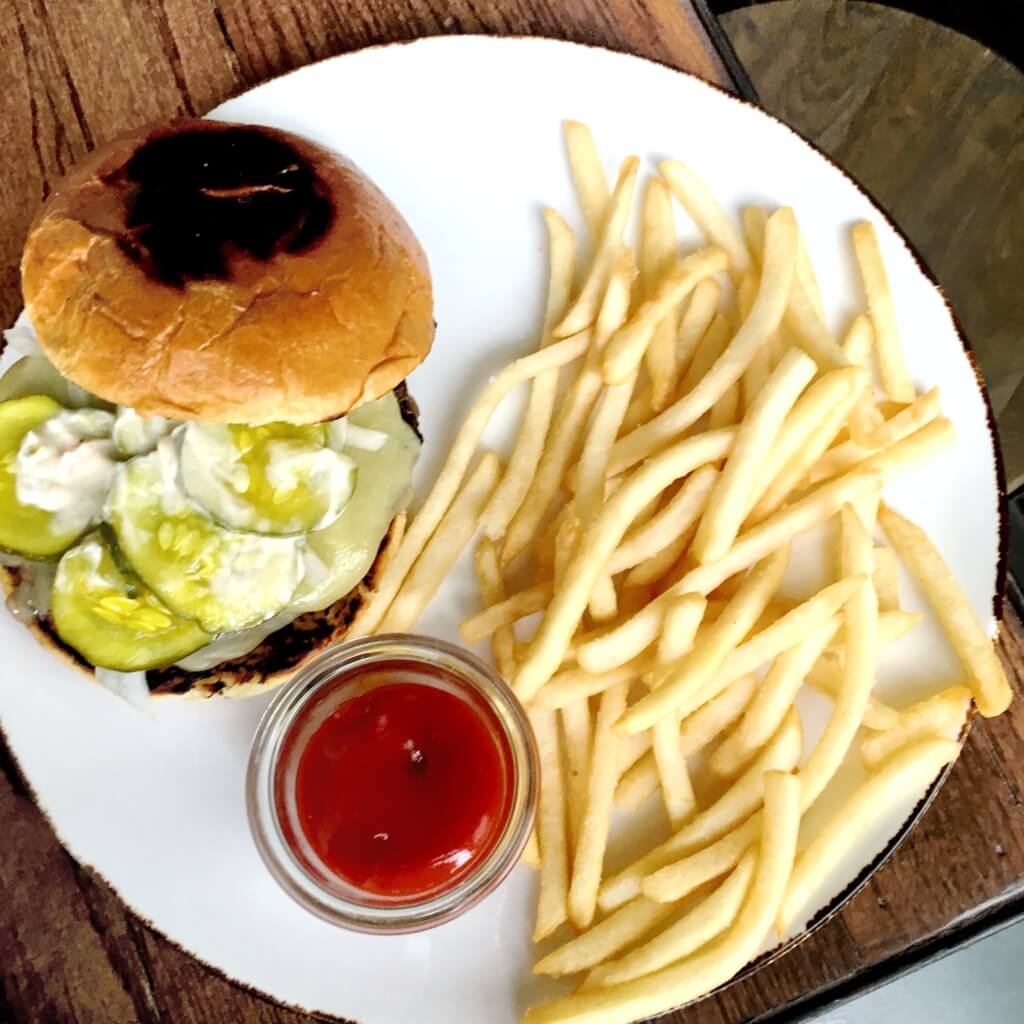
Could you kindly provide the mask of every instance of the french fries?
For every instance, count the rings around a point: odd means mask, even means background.
[[[812,259],[792,208],[743,210],[742,231],[688,166],[669,159],[644,183],[635,156],[624,160],[611,191],[589,130],[573,121],[564,126],[569,165],[591,244],[577,276],[574,233],[555,211],[545,211],[550,260],[546,306],[538,350],[500,371],[472,406],[439,475],[352,630],[409,629],[478,527],[483,536],[474,554],[481,604],[459,627],[467,644],[490,640],[495,660],[534,722],[541,773],[536,830],[527,854],[540,868],[535,940],[549,940],[567,923],[579,932],[537,961],[535,972],[558,977],[586,972],[574,994],[528,1010],[527,1022],[624,1022],[663,1011],[727,981],[757,952],[774,922],[781,933],[792,927],[843,854],[883,809],[919,790],[953,757],[973,700],[986,716],[1005,710],[1011,690],[988,637],[935,546],[920,528],[880,502],[883,485],[944,452],[956,435],[935,387],[918,395],[901,352],[890,287],[871,226],[856,225],[852,240],[868,303],[838,344],[829,327]],[[916,581],[962,663],[965,680],[901,710],[874,694],[880,649],[898,643],[922,618],[900,606],[898,559]],[[622,870],[608,870],[613,806],[629,815],[657,793],[669,828]],[[473,463],[489,421],[510,391],[521,384],[531,391],[505,472],[492,452]],[[839,527],[817,584],[794,594],[787,561],[805,533]],[[796,698],[806,684],[832,701],[826,726],[807,751]],[[705,236],[705,248],[678,255],[672,209],[678,199]],[[867,779],[838,807],[832,782],[858,750]],[[638,259],[627,234],[636,196],[642,196]],[[875,350],[884,392],[876,394],[868,367]],[[891,547],[873,542],[876,517]]]
[[[879,520],[893,547],[904,561],[925,595],[962,664],[979,711],[986,718],[1005,712],[1012,698],[1012,690],[990,640],[941,554],[922,529],[885,505],[879,511]]]

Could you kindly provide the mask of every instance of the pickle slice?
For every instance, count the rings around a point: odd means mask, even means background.
[[[325,526],[336,519],[352,494],[355,472],[353,460],[327,446],[327,432],[323,426],[273,423],[255,427],[196,423],[191,423],[184,429],[181,444],[181,477],[184,490],[220,524],[230,529],[273,535],[303,534]]]
[[[24,505],[18,502],[15,463],[22,440],[28,432],[63,410],[50,396],[33,395],[0,403],[0,547],[33,558],[49,559],[61,553],[77,540],[87,526],[79,521],[69,523],[50,512],[31,505]]]
[[[196,510],[177,487],[178,466],[173,442],[166,438],[154,453],[131,460],[122,470],[108,500],[109,519],[123,554],[144,582],[176,613],[196,620],[210,634],[247,628],[273,616],[288,603],[303,573],[301,540],[226,531]]]
[[[61,639],[95,666],[128,672],[164,666],[194,652],[212,639],[197,623],[174,613],[141,582],[123,574],[101,533],[89,534],[81,543],[64,554],[57,568],[52,597],[52,614],[55,627]]]

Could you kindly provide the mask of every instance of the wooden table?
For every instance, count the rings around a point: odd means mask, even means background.
[[[92,146],[139,123],[180,113],[198,114],[258,82],[322,57],[376,43],[441,33],[537,34],[561,37],[639,53],[734,88],[743,73],[730,64],[731,53],[716,48],[693,3],[668,0],[358,0],[0,0],[0,121],[4,141],[0,181],[0,320],[7,323],[20,307],[17,261],[32,212],[61,172]],[[908,841],[838,915],[787,956],[685,1014],[688,1024],[792,1017],[890,975],[929,953],[1014,916],[1024,905],[1024,812],[1024,700],[1008,716],[975,728],[949,780]],[[11,1024],[298,1024],[311,1018],[247,992],[187,955],[125,909],[104,882],[63,852],[6,749],[0,750],[0,1021]],[[1019,691],[1024,676],[1024,644],[1019,620],[1010,612],[1000,647]],[[31,680],[3,679],[0,685],[30,685]]]

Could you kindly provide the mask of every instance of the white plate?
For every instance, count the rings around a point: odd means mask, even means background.
[[[429,253],[436,286],[438,333],[435,351],[411,379],[427,440],[419,481],[431,478],[470,399],[494,369],[527,348],[536,334],[545,269],[540,209],[546,204],[577,217],[561,143],[562,118],[588,121],[611,171],[631,151],[650,161],[670,155],[690,161],[731,209],[750,202],[796,205],[837,331],[861,302],[845,236],[851,221],[875,219],[891,276],[909,362],[919,388],[941,384],[944,406],[960,431],[956,447],[939,462],[910,474],[887,492],[892,503],[929,529],[953,565],[982,621],[992,622],[1001,522],[994,452],[983,395],[944,301],[901,239],[863,193],[833,165],[780,123],[704,82],[640,59],[586,47],[535,39],[437,38],[345,55],[268,82],[212,112],[229,120],[267,123],[306,134],[349,155],[394,199]],[[378,939],[336,930],[300,910],[273,883],[250,842],[242,799],[248,743],[267,700],[159,705],[147,718],[46,655],[10,616],[1,616],[0,635],[5,661],[0,710],[10,746],[65,847],[109,881],[130,908],[200,959],[280,1001],[370,1024],[504,1024],[516,1020],[529,980],[533,875],[523,867],[491,898],[460,920],[427,934]],[[881,690],[901,700],[956,678],[955,664],[938,631],[928,624],[884,658]],[[923,793],[916,793],[874,828],[828,880],[805,919],[832,904],[892,847]],[[422,631],[456,639],[455,625],[474,607],[470,567],[464,559],[421,622]],[[802,703],[809,743],[828,714],[824,700]],[[831,808],[860,771],[853,758],[821,803]],[[489,443],[506,442],[510,415],[494,425]],[[904,579],[906,605],[916,609],[921,601]],[[682,234],[696,242],[695,230],[680,220]]]

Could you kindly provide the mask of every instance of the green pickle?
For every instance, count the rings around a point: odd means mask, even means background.
[[[43,509],[19,503],[17,497],[15,463],[21,443],[26,434],[63,409],[57,402],[45,395],[32,395],[0,403],[0,547],[29,558],[52,559],[72,545],[83,532],[82,527],[61,528],[54,514]]]
[[[58,565],[52,593],[52,614],[55,628],[61,639],[95,666],[126,672],[144,670],[169,664],[197,650],[212,639],[195,621],[176,615],[142,583],[123,572],[101,532],[95,532],[64,554]]]
[[[165,452],[158,451],[125,464],[109,497],[109,519],[121,551],[142,580],[176,613],[196,620],[210,634],[243,629],[273,616],[287,605],[302,575],[301,540],[226,531],[196,510],[166,477],[176,475],[175,464],[167,471]]]
[[[181,468],[183,489],[218,522],[228,529],[259,533],[272,536],[304,534],[333,522],[352,494],[355,470],[350,459],[328,447],[325,426],[278,423],[254,426],[190,423],[184,431],[181,446]]]

